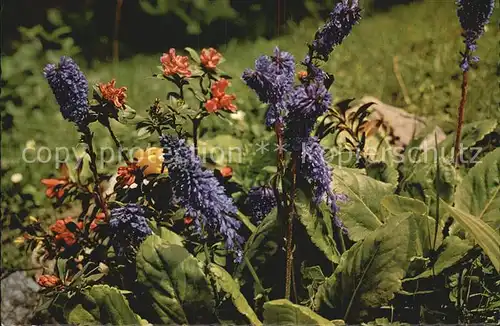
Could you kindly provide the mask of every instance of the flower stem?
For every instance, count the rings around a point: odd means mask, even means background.
[[[94,189],[94,195],[98,206],[100,206],[104,214],[108,217],[108,214],[105,200],[102,196],[96,162],[97,158],[93,148],[93,135],[89,128],[85,127],[82,131],[84,140],[87,146],[87,152],[90,157],[90,168],[93,175],[94,181],[95,182]]]
[[[285,295],[285,299],[290,300],[291,287],[292,283],[293,265],[293,219],[295,215],[295,205],[294,201],[296,189],[297,163],[297,155],[298,154],[294,153],[292,159],[292,190],[290,196],[290,202],[288,220],[287,226],[286,247],[286,260]]]
[[[195,155],[198,155],[198,129],[201,121],[202,120],[198,118],[194,118],[192,121],[193,125],[193,140]]]
[[[464,113],[467,94],[468,88],[468,77],[467,70],[463,72],[461,99],[460,104],[458,110],[458,118],[457,123],[455,143],[454,150],[454,160],[455,168],[458,164],[460,159],[460,150],[461,136],[462,128],[464,121]]]
[[[122,157],[128,166],[129,163],[130,165],[130,161],[127,156],[125,152],[124,152],[120,142],[112,130],[111,125],[110,127],[109,121],[106,125],[107,128],[118,150],[119,150]]]

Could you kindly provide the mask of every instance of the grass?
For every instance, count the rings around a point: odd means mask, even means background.
[[[448,132],[454,129],[457,108],[460,98],[460,85],[459,52],[463,46],[460,35],[461,31],[452,1],[429,1],[399,6],[388,12],[363,19],[341,46],[336,49],[331,59],[324,68],[335,75],[336,81],[331,90],[336,100],[372,95],[390,104],[402,107],[410,112],[429,117],[438,123]],[[37,147],[44,146],[51,148],[74,146],[79,137],[71,124],[63,121],[47,85],[43,84],[26,92],[47,93],[46,101],[41,102],[37,110],[14,108],[14,128],[2,136],[2,170],[8,171],[4,177],[8,183],[12,174],[21,173],[24,177],[22,183],[23,191],[33,194],[38,202],[44,201],[43,188],[38,181],[54,172],[54,162],[33,164],[23,162],[21,154],[28,141],[33,140]],[[254,61],[260,54],[271,54],[275,46],[292,53],[298,60],[302,59],[306,51],[306,42],[310,41],[321,22],[308,20],[298,24],[290,23],[286,35],[272,40],[260,39],[252,43],[233,40],[220,49],[227,61],[220,67],[234,77],[231,91],[237,95],[239,109],[246,113],[244,123],[232,123],[222,126],[213,119],[205,125],[205,132],[214,133],[221,129],[240,137],[258,136],[265,132],[263,125],[264,109],[255,96],[242,82],[239,77],[245,68],[253,67]],[[149,105],[157,98],[164,99],[168,89],[168,82],[150,78],[159,62],[160,52],[156,55],[139,55],[115,65],[108,63],[96,63],[91,70],[86,72],[91,83],[117,78],[118,86],[127,85],[129,104],[143,117]],[[466,110],[466,121],[485,119],[500,119],[498,79],[498,32],[492,23],[478,44],[478,54],[481,59],[477,67],[470,72],[470,90]],[[147,141],[138,144],[134,133],[130,132],[130,128],[115,123],[117,134],[129,145],[146,145]],[[112,142],[104,132],[98,131],[96,135],[98,146],[112,146]],[[491,22],[498,21],[499,14],[497,9]],[[2,181],[2,190],[11,186]],[[395,71],[395,57],[398,65]]]

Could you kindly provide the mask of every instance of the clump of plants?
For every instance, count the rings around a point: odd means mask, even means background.
[[[336,5],[326,23],[318,31],[301,61],[276,46],[272,54],[257,57],[254,68],[244,71],[241,78],[267,106],[264,122],[269,129],[269,137],[257,148],[241,139],[242,161],[223,166],[217,157],[206,158],[206,145],[219,145],[220,139],[204,139],[199,127],[212,115],[222,119],[237,112],[236,95],[230,92],[230,77],[218,68],[223,56],[216,49],[185,49],[189,56],[179,55],[174,48],[163,54],[156,79],[175,85],[176,91],[167,93],[166,100],[154,99],[146,117],[135,125],[140,136],[157,134],[158,146],[127,153],[113,131],[111,119],[129,125],[136,114],[127,104],[127,87],[118,87],[116,80],[94,86],[92,100],[88,100],[88,82],[76,63],[68,56],[46,66],[43,72],[60,106],[62,115],[78,129],[86,154],[73,166],[63,166],[61,178],[42,180],[47,194],[59,205],[69,202],[81,204],[80,214],[62,219],[49,227],[35,218],[22,239],[46,267],[38,279],[48,300],[41,310],[46,310],[61,323],[80,324],[314,324],[319,325],[368,322],[378,324],[393,322],[424,323],[493,322],[499,301],[500,237],[500,149],[480,151],[481,163],[470,157],[478,152],[468,150],[468,162],[454,160],[454,135],[432,148],[419,147],[423,138],[419,134],[403,152],[395,153],[379,128],[368,120],[371,104],[358,105],[352,99],[333,105],[330,89],[336,82],[333,75],[323,70],[322,65],[361,19],[361,10],[357,1],[343,0]],[[93,128],[106,128],[125,164],[118,167],[114,183],[104,189],[108,177],[99,172],[93,141]],[[494,3],[486,0],[484,9],[461,0],[458,13],[461,19],[473,19],[482,29]],[[471,147],[481,142],[485,135],[466,125],[461,139]],[[368,155],[371,139],[381,139],[375,147],[390,149],[381,155]],[[334,165],[333,148],[339,157],[348,157],[342,165]],[[469,41],[465,39],[468,49],[463,59],[471,62]]]

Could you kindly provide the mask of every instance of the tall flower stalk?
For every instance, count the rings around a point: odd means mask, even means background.
[[[494,0],[457,0],[457,13],[463,32],[462,34],[464,38],[465,50],[461,54],[460,67],[462,71],[461,99],[458,109],[458,113],[456,133],[454,148],[454,161],[455,167],[459,162],[460,146],[462,129],[464,121],[464,114],[468,88],[468,73],[471,63],[475,63],[479,61],[479,57],[472,54],[477,48],[477,42],[484,32],[484,28],[488,23],[494,7]]]
[[[330,187],[332,175],[324,156],[324,151],[315,138],[310,135],[318,117],[325,113],[331,104],[332,97],[328,90],[334,79],[319,67],[318,61],[326,61],[333,49],[345,39],[360,18],[360,10],[357,0],[341,0],[331,13],[328,21],[317,32],[306,57],[302,63],[308,70],[300,74],[301,85],[294,86],[295,60],[291,54],[275,49],[273,56],[261,56],[256,61],[254,70],[247,69],[242,77],[246,84],[256,92],[260,100],[269,105],[266,115],[266,124],[273,127],[277,138],[278,156],[278,177],[283,180],[285,176],[285,150],[291,154],[291,187],[281,186],[284,195],[280,196],[275,184],[278,203],[278,216],[287,216],[285,285],[285,298],[290,300],[293,271],[293,223],[295,215],[295,194],[298,180],[306,180],[313,189],[315,202],[327,201],[335,218],[335,224],[345,232],[345,228],[335,215],[337,211],[336,201],[341,198],[335,194]]]

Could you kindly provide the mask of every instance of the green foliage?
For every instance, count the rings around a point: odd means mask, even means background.
[[[78,303],[67,312],[67,320],[70,324],[83,325],[105,324],[122,325],[139,324],[139,319],[130,308],[128,301],[118,289],[105,285],[95,285],[81,293],[79,299],[73,298],[72,302]]]
[[[365,310],[370,307],[377,307],[387,304],[401,287],[401,282],[410,263],[410,259],[415,256],[422,256],[428,253],[431,235],[424,227],[430,222],[426,216],[412,213],[406,213],[391,219],[384,226],[380,227],[349,249],[343,256],[333,275],[329,277],[319,289],[315,299],[315,303],[319,311],[339,318],[343,318],[349,321],[355,321],[366,314]]]
[[[264,304],[264,325],[333,325],[333,323],[322,317],[306,307],[294,304],[285,299],[281,299],[277,300],[269,301]]]
[[[321,205],[323,207],[317,208],[302,191],[298,191],[296,197],[296,210],[298,219],[304,226],[311,240],[324,254],[327,259],[333,263],[337,264],[339,261],[340,255],[337,249],[333,234],[334,232],[330,213],[325,204]]]
[[[354,241],[358,241],[363,239],[372,231],[378,228],[384,222],[384,218],[381,214],[381,209],[380,202],[385,196],[393,193],[394,189],[393,185],[381,182],[364,175],[361,170],[349,169],[339,167],[334,169],[333,184],[333,188],[337,192],[346,194],[350,200],[345,203],[339,203],[340,209],[339,216],[349,230],[349,237]]]
[[[139,249],[137,259],[137,277],[139,284],[145,288],[146,292],[142,300],[152,307],[153,311],[151,317],[146,319],[152,322],[167,324],[174,323],[180,324],[185,323],[191,323],[214,322],[214,305],[213,292],[205,275],[197,260],[185,249],[153,235],[147,238]]]
[[[494,229],[497,230],[500,228],[500,149],[498,148],[482,158],[481,162],[477,163],[474,167],[470,169],[468,173],[457,187],[455,193],[455,200],[457,209],[483,220]]]
[[[262,324],[244,296],[240,291],[240,288],[238,282],[234,280],[230,274],[221,267],[215,264],[209,264],[208,268],[210,275],[214,282],[216,290],[220,293],[225,300],[231,300],[231,309],[227,309],[223,310],[219,307],[217,310],[217,314],[220,322],[229,323],[234,323],[239,322],[256,326],[260,326]],[[232,319],[236,317],[224,317],[227,315],[234,315],[234,311],[238,311],[238,315],[237,319]]]

